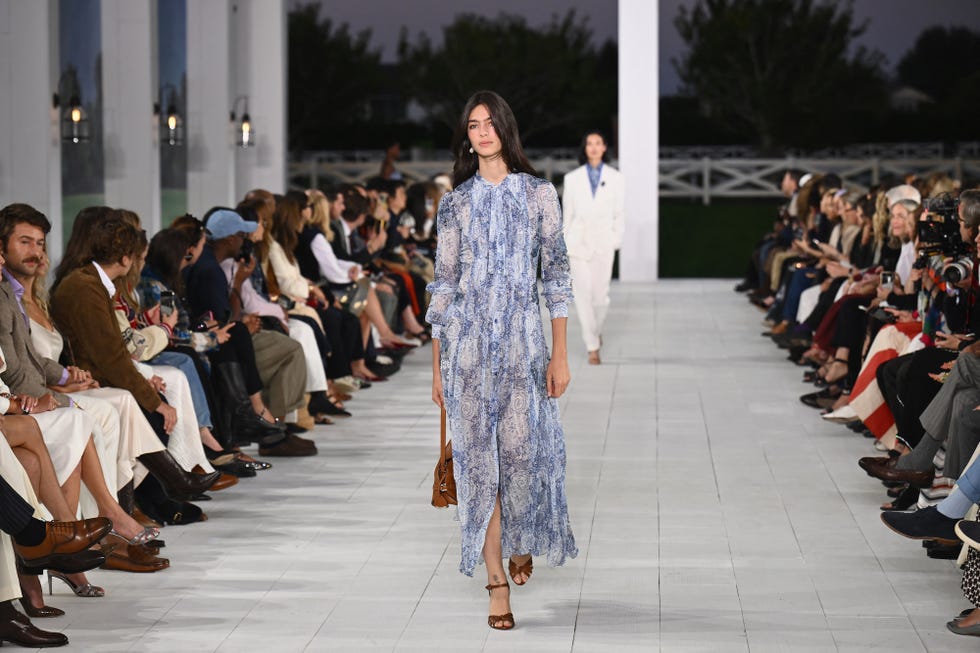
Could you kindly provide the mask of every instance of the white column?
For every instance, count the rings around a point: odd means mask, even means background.
[[[52,98],[57,82],[57,1],[40,1],[0,0],[0,89],[5,89],[0,95],[0,207],[16,202],[29,204],[45,214],[53,224],[48,245],[54,259],[60,258],[62,217],[59,114],[52,107]]]
[[[148,233],[155,233],[160,227],[160,164],[159,141],[153,107],[157,92],[156,3],[152,0],[101,0],[103,94],[104,104],[105,196],[107,205],[132,210],[138,214]]]
[[[237,151],[236,198],[240,198],[251,188],[264,188],[276,193],[286,191],[286,166],[287,150],[286,131],[287,109],[286,103],[287,63],[286,12],[284,0],[237,0],[237,12],[233,13],[232,26],[235,75],[234,96],[247,95],[249,112],[256,134],[256,147]]]
[[[620,167],[625,177],[625,234],[623,247],[620,251],[620,278],[625,281],[649,281],[657,279],[659,235],[658,204],[653,192],[658,186],[658,129],[658,3],[650,0],[619,0],[619,94],[618,98],[619,116],[618,143]]]
[[[230,31],[232,8],[229,0],[195,0],[187,3],[187,114],[185,122],[185,141],[188,152],[188,211],[199,218],[214,205],[235,205],[235,149],[230,136],[229,116],[234,98],[230,90],[232,82],[231,39]]]

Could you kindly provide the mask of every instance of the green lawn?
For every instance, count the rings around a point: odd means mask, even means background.
[[[161,190],[161,225],[164,227],[169,227],[173,220],[183,215],[187,212],[187,189],[167,189],[165,188]]]
[[[759,237],[770,230],[779,204],[778,200],[719,200],[706,207],[698,201],[676,199],[661,199],[659,203],[659,273],[662,278],[738,278],[744,274],[747,259]]]
[[[99,206],[105,204],[105,198],[104,194],[96,193],[94,194],[87,194],[67,195],[63,196],[62,213],[63,218],[62,227],[63,243],[67,243],[70,237],[75,217],[81,209],[92,206]]]

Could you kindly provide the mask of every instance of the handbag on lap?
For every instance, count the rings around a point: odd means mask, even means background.
[[[440,424],[440,455],[435,467],[432,501],[433,507],[442,508],[457,504],[455,479],[453,473],[453,464],[451,443],[446,441],[446,411],[442,408]]]

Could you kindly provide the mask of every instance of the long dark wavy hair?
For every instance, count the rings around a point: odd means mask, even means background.
[[[476,107],[482,105],[486,107],[497,135],[501,142],[503,159],[509,171],[526,173],[534,176],[538,176],[525,154],[521,143],[516,119],[510,107],[502,97],[493,91],[483,90],[473,94],[466,103],[460,115],[452,141],[452,150],[454,155],[453,186],[455,188],[477,173],[479,159],[475,152],[470,152],[471,145],[468,136],[468,124],[469,116]]]
[[[52,294],[62,280],[71,272],[86,265],[92,261],[91,245],[92,241],[92,233],[96,225],[105,220],[113,213],[113,209],[107,206],[95,206],[84,208],[77,214],[73,223],[72,232],[65,247],[63,257],[56,270],[55,279],[51,290]]]

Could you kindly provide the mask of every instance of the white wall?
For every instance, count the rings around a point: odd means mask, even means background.
[[[657,197],[658,181],[658,108],[658,3],[651,0],[619,0],[619,117],[618,140],[620,166],[625,178],[625,234],[623,247],[620,251],[620,278],[625,281],[650,281],[658,278],[658,257],[659,229]]]
[[[108,206],[136,211],[149,234],[159,230],[161,206],[159,134],[153,108],[157,93],[156,1],[151,0],[101,0],[104,144],[105,156],[105,199]]]
[[[287,38],[286,9],[284,0],[238,0],[232,14],[232,50],[234,54],[233,97],[247,94],[249,112],[256,134],[256,147],[243,150],[239,149],[236,155],[236,198],[241,198],[249,189],[262,188],[278,193],[286,191],[286,140]]]
[[[200,217],[210,208],[217,205],[232,205],[236,204],[235,173],[236,149],[232,142],[229,124],[229,114],[234,98],[232,94],[231,33],[232,8],[229,0],[192,0],[187,3],[187,113],[185,121],[185,142],[188,149],[188,212]]]
[[[60,253],[61,190],[59,114],[52,107],[52,98],[57,82],[57,38],[52,39],[52,34],[57,35],[57,2],[44,0],[29,2],[18,0],[0,0],[0,207],[16,202],[28,203],[41,211],[56,225],[49,238],[52,251]]]

